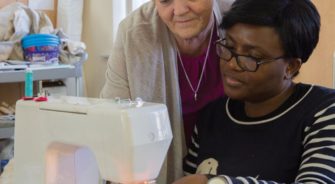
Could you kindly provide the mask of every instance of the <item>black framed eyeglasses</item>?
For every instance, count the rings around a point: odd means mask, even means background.
[[[266,63],[276,61],[276,60],[285,58],[285,56],[282,56],[274,58],[258,58],[251,56],[237,54],[228,47],[227,47],[225,38],[221,38],[223,39],[220,39],[215,42],[216,46],[216,51],[219,57],[223,60],[227,62],[232,61],[230,60],[234,57],[235,58],[238,66],[244,71],[252,72],[256,72],[260,65]]]

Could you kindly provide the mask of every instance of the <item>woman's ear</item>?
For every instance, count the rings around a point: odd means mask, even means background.
[[[287,66],[284,78],[287,79],[293,79],[296,75],[297,74],[298,74],[302,64],[302,60],[299,58],[293,58],[288,60],[288,68]]]

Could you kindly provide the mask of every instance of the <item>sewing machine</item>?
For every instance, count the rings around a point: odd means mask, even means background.
[[[118,183],[149,183],[157,178],[172,139],[170,124],[166,106],[162,104],[149,103],[141,101],[92,99],[75,97],[49,98],[48,102],[18,101],[16,107],[14,167],[14,184],[97,184],[100,178]]]

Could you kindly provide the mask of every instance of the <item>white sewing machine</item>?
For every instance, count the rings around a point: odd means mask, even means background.
[[[82,98],[76,97],[49,98],[48,102],[18,101],[16,107],[14,167],[14,184],[97,184],[100,178],[119,183],[132,183],[153,181],[158,175],[172,139],[170,124],[166,106],[161,104],[147,103],[140,100],[136,101],[110,100]]]

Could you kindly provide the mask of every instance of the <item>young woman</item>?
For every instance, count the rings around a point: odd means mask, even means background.
[[[315,7],[310,0],[236,0],[231,9],[224,17],[221,26],[226,32],[226,36],[217,41],[217,52],[221,59],[221,71],[226,97],[217,100],[205,108],[194,132],[194,141],[185,160],[184,169],[187,174],[192,174],[175,182],[175,184],[218,184],[294,183],[335,183],[335,90],[291,81],[298,73],[301,65],[307,61],[318,42],[320,26],[320,17]]]

